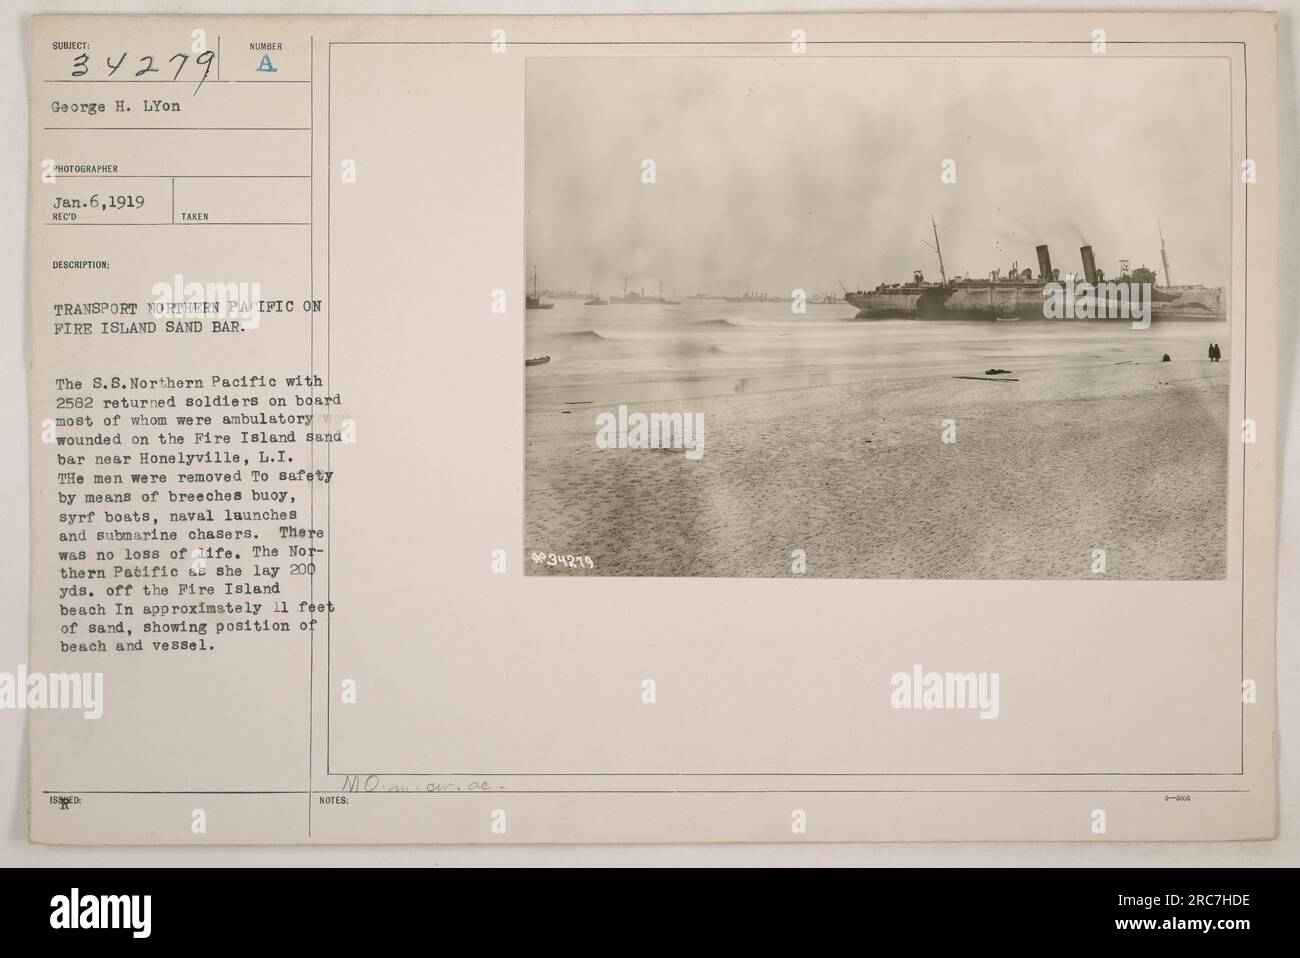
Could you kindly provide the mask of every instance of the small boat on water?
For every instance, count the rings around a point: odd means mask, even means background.
[[[526,295],[526,309],[552,309],[554,304],[549,302],[543,302],[538,290],[537,269],[534,265],[533,280],[533,289],[531,293]]]
[[[525,357],[525,366],[534,366],[544,364],[549,362],[551,358],[549,355],[540,355],[542,356],[530,357]]]
[[[597,294],[593,294],[591,298],[586,301],[583,305],[590,306],[601,306],[608,305],[608,300],[603,299]]]

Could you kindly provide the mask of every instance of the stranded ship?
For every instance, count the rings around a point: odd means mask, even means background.
[[[640,291],[628,291],[625,278],[623,296],[610,296],[610,302],[617,304],[645,304],[668,305],[680,305],[679,302],[666,299],[663,296],[662,282],[661,281],[658,295],[647,295],[643,287]]]
[[[926,281],[923,270],[915,269],[911,282],[879,285],[871,290],[846,291],[844,300],[858,309],[856,318],[969,319],[1044,319],[1045,286],[1063,281],[1059,269],[1053,268],[1048,245],[1036,246],[1038,272],[1013,262],[1005,275],[995,268],[986,279],[947,278],[937,228],[932,218],[934,245],[930,247],[938,258],[940,282]],[[1223,319],[1225,314],[1222,290],[1210,287],[1158,287],[1156,273],[1145,266],[1130,269],[1128,260],[1120,260],[1121,276],[1108,278],[1097,266],[1091,245],[1080,248],[1083,271],[1078,281],[1095,287],[1099,284],[1141,284],[1149,287],[1153,318],[1188,318]],[[1107,313],[1112,316],[1124,315],[1110,299],[1106,300]],[[1161,236],[1166,279],[1168,275],[1168,262]]]

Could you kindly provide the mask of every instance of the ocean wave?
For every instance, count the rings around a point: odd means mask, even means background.
[[[566,339],[580,341],[609,341],[612,337],[604,335],[593,329],[585,329],[565,332],[557,335]]]

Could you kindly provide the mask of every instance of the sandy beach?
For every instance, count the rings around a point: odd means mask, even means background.
[[[1105,549],[1107,579],[1215,579],[1225,574],[1229,364],[1184,359],[1011,370],[1012,382],[954,378],[951,374],[638,404],[643,411],[704,413],[705,455],[693,462],[680,450],[598,449],[596,415],[616,407],[595,405],[527,413],[525,550],[591,557],[593,568],[579,570],[528,564],[529,574],[790,577],[792,549],[805,550],[808,576],[880,578],[1094,578],[1092,549]],[[945,418],[956,423],[956,442],[940,441]]]

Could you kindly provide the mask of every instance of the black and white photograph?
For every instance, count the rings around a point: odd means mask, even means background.
[[[1231,215],[1229,70],[1217,57],[695,57],[544,59],[528,66],[526,145],[527,245],[525,535],[529,573],[545,575],[1049,579],[1223,579],[1226,527],[1233,344],[1228,334]]]

